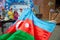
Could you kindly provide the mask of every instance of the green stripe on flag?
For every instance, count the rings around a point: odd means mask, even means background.
[[[19,30],[16,32],[11,36],[6,40],[34,40],[34,37],[31,35],[27,33],[20,30]]]
[[[0,36],[0,40],[5,40],[11,36],[11,34],[4,34]]]

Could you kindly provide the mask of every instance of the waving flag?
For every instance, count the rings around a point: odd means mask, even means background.
[[[12,27],[10,28],[9,29],[6,34],[5,34],[1,36],[0,35],[0,40],[48,40],[56,25],[55,24],[55,23],[46,22],[41,20],[40,18],[40,20],[37,18],[36,17],[32,11],[31,9],[29,9],[25,10],[22,14],[22,15]],[[21,20],[22,20],[22,21],[21,22]]]

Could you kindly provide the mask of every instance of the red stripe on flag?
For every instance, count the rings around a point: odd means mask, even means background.
[[[32,20],[26,19],[23,23],[23,25],[18,29],[21,30],[30,34],[33,36],[34,36],[34,28]]]
[[[19,19],[16,23],[11,26],[10,27],[6,32],[7,33],[14,33],[16,30],[16,24],[20,21]],[[21,24],[22,24],[22,23],[21,22]]]
[[[48,40],[51,34],[51,33],[46,31],[42,29],[37,26],[34,27],[34,32],[35,40]]]

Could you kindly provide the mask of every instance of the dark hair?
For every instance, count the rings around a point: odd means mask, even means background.
[[[21,7],[20,10],[23,10]]]
[[[9,9],[12,10],[12,8]]]
[[[14,13],[17,13],[17,11],[14,11]]]

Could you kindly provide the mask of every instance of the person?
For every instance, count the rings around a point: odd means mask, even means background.
[[[21,7],[18,11],[19,18],[21,16],[23,9]]]
[[[2,16],[5,17],[6,16],[6,12],[4,8],[2,8]]]
[[[17,20],[19,15],[18,14],[17,10],[15,10],[14,13],[14,20]]]
[[[9,19],[14,19],[14,14],[12,10],[12,8],[10,8],[9,12],[8,10],[8,15]]]

